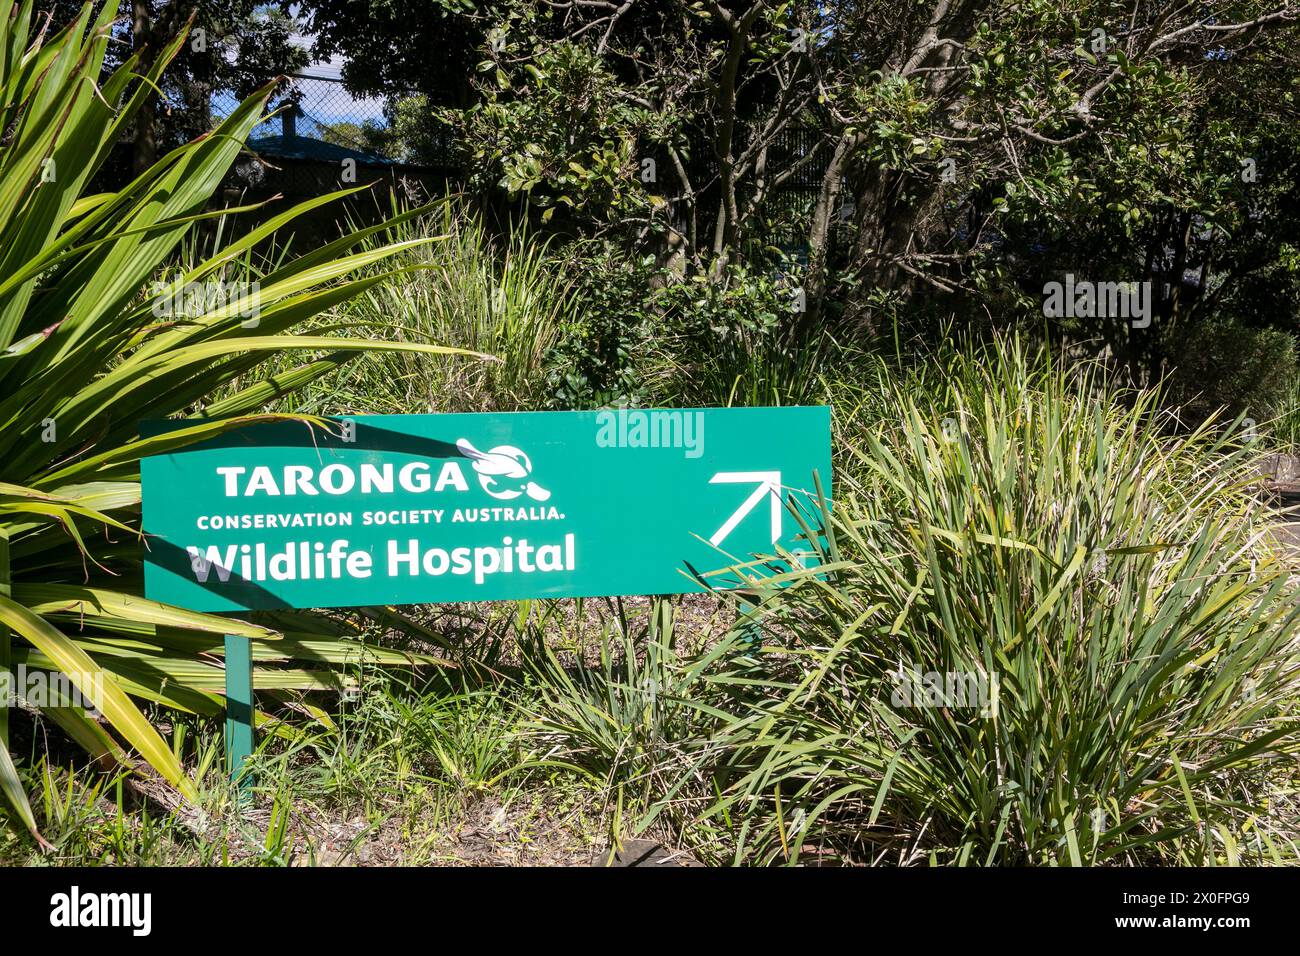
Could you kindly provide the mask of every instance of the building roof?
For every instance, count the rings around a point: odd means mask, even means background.
[[[247,143],[248,148],[259,155],[283,159],[305,160],[335,164],[352,158],[358,165],[379,166],[385,167],[399,165],[396,161],[377,155],[326,142],[312,137],[275,135],[250,139]]]

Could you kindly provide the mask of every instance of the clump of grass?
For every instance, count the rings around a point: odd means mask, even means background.
[[[23,713],[31,722],[31,757],[19,764],[24,792],[29,797],[45,844],[40,845],[14,828],[0,828],[0,865],[62,866],[287,865],[294,852],[289,825],[291,796],[278,781],[268,781],[266,814],[256,811],[251,815],[224,771],[222,722],[195,715],[178,716],[163,725],[169,747],[194,780],[198,799],[192,804],[176,804],[152,782],[144,782],[136,772],[77,758],[45,727],[41,716]]]
[[[412,249],[404,264],[415,268],[375,285],[340,309],[337,319],[364,326],[385,339],[403,342],[437,342],[492,356],[491,362],[468,357],[439,363],[404,360],[386,352],[372,361],[356,361],[331,381],[328,391],[316,390],[298,407],[309,412],[317,407],[377,413],[528,410],[546,405],[545,359],[572,310],[570,279],[544,243],[520,227],[494,239],[479,217],[454,199],[447,199],[431,214],[399,224],[385,238],[392,242],[437,235],[443,240]]]
[[[604,620],[594,659],[568,659],[547,643],[537,643],[525,665],[528,673],[520,706],[529,718],[523,727],[534,750],[530,766],[562,768],[578,772],[605,802],[604,818],[615,844],[629,831],[643,831],[663,816],[675,830],[686,824],[671,796],[681,789],[683,773],[694,783],[689,757],[706,740],[714,721],[703,702],[706,696],[702,677],[709,667],[727,654],[733,640],[720,641],[700,654],[680,654],[672,603],[661,599],[654,601],[644,625],[622,618]],[[648,812],[656,800],[662,801],[653,814]]]
[[[717,795],[700,818],[716,852],[735,861],[792,862],[827,854],[840,860],[1000,864],[1199,863],[1285,860],[1288,843],[1271,832],[1264,793],[1293,764],[1300,740],[1296,703],[1296,610],[1288,564],[1268,549],[1265,511],[1252,493],[1253,454],[1220,425],[1170,438],[1150,393],[1121,395],[1088,371],[1069,376],[1007,344],[958,357],[917,391],[893,387],[878,406],[894,413],[859,419],[819,548],[822,567],[794,573],[790,586],[764,594],[768,641],[762,670],[712,674],[710,706],[728,714],[695,757],[693,772],[709,777]]]
[[[1267,426],[1274,445],[1282,450],[1294,453],[1300,450],[1300,375],[1291,379],[1276,416]]]
[[[248,766],[252,799],[243,799],[225,776],[221,721],[194,717],[175,721],[169,731],[172,747],[197,784],[200,799],[195,806],[172,807],[149,798],[126,771],[104,772],[90,764],[39,751],[19,766],[47,847],[43,852],[19,827],[0,827],[0,863],[54,865],[210,865],[265,866],[461,862],[457,842],[462,831],[486,827],[504,843],[490,858],[504,862],[517,857],[570,861],[588,854],[599,823],[602,797],[579,772],[538,761],[520,683],[503,678],[493,686],[437,675],[428,678],[358,666],[351,682],[355,692],[326,704],[330,714],[303,699],[298,705],[317,719],[267,727]]]

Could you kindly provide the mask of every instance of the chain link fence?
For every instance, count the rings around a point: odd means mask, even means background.
[[[237,163],[227,187],[245,198],[262,199],[279,196],[296,201],[358,185],[377,184],[376,196],[386,196],[390,189],[408,201],[419,202],[445,191],[456,172],[450,130],[441,137],[441,151],[424,149],[417,158],[393,127],[384,100],[353,97],[337,78],[308,74],[295,75],[272,102],[273,115],[253,129],[248,141],[249,155]],[[220,116],[236,105],[232,95],[214,97],[213,112]]]

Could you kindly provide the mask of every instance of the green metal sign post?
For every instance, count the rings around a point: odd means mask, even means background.
[[[753,556],[788,552],[794,562],[809,548],[790,509],[811,515],[816,506],[815,474],[830,495],[829,408],[799,407],[341,417],[321,425],[285,421],[249,425],[141,461],[146,594],[151,598],[196,610],[239,614],[253,610],[675,593],[753,587],[754,579],[783,571],[781,562],[754,563]],[[232,773],[254,747],[250,640],[226,637],[227,731]],[[195,424],[191,421],[143,423],[142,436],[156,436]]]
[[[0,527],[0,595],[11,597],[9,546],[8,528]],[[10,631],[4,623],[0,623],[0,675],[5,675],[10,670],[12,649]],[[8,731],[8,702],[0,699],[0,749],[5,752],[0,756],[0,760],[9,760],[8,747],[9,740]]]
[[[225,682],[227,709],[225,732],[228,771],[232,780],[238,780],[245,794],[251,789],[253,780],[246,775],[240,777],[244,764],[254,750],[254,721],[253,680],[250,638],[227,634],[224,639]]]

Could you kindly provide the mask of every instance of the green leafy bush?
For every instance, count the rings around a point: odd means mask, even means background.
[[[642,137],[663,137],[666,118],[622,95],[615,78],[597,54],[581,44],[565,40],[540,44],[530,57],[503,37],[504,47],[479,64],[479,73],[491,79],[478,83],[479,103],[454,116],[478,186],[501,186],[511,195],[526,196],[547,221],[559,207],[583,221],[615,226],[628,217],[643,217],[665,201],[649,192],[642,181],[636,147]]]
[[[795,277],[732,265],[723,277],[709,281],[702,277],[665,286],[660,302],[666,321],[657,336],[656,348],[650,351],[648,378],[652,379],[656,392],[673,404],[698,405],[783,405],[816,402],[820,393],[819,375],[829,352],[829,341],[815,331],[812,336],[794,337],[791,330],[797,326],[803,300]]]
[[[799,290],[794,279],[735,265],[720,277],[685,280],[672,271],[658,267],[651,258],[629,263],[604,252],[578,258],[574,271],[579,277],[574,322],[565,328],[549,362],[554,400],[563,407],[599,407],[603,405],[778,405],[814,401],[820,393],[819,375],[833,351],[828,340],[818,335],[802,340],[791,336],[800,305]]]
[[[1283,411],[1292,383],[1300,373],[1297,367],[1297,344],[1294,336],[1275,328],[1252,328],[1233,319],[1202,322],[1190,327],[1181,335],[1168,388],[1168,401],[1178,406],[1185,421],[1195,424],[1224,409],[1229,417],[1246,416],[1261,424],[1274,418]]]
[[[574,249],[571,271],[575,277],[574,310],[570,320],[561,327],[556,343],[547,359],[547,387],[555,407],[580,409],[622,405],[637,406],[651,401],[639,364],[660,320],[657,310],[655,288],[662,278],[652,259],[630,260],[606,250],[586,254]]]

